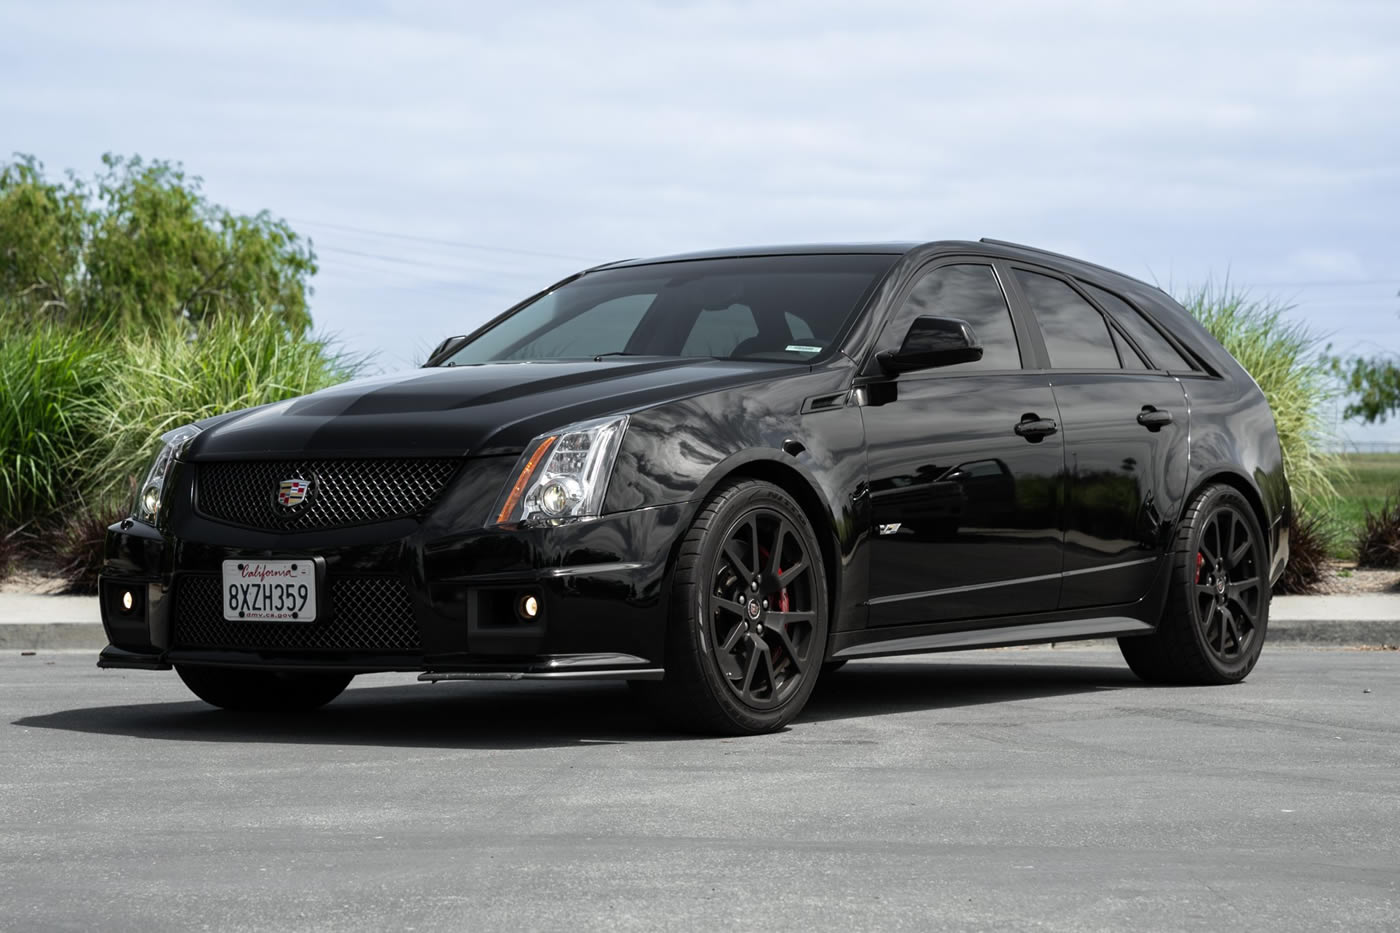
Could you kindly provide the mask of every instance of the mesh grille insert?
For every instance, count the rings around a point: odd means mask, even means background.
[[[274,530],[297,530],[342,527],[422,514],[437,498],[460,466],[458,459],[356,459],[328,460],[310,459],[293,461],[215,462],[197,465],[196,507],[201,514],[244,527]],[[278,503],[282,482],[295,479],[307,481],[309,488],[303,501],[293,508]]]
[[[174,601],[173,648],[363,651],[403,652],[420,650],[420,638],[408,593],[401,580],[391,577],[359,577],[331,578],[320,594],[323,601],[315,623],[297,623],[229,621],[222,617],[221,584],[219,576],[202,574],[181,576],[175,584]]]

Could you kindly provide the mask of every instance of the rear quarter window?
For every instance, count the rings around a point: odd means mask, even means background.
[[[1080,282],[1089,293],[1149,356],[1156,369],[1194,371],[1199,368],[1181,354],[1169,340],[1136,308],[1118,296],[1094,285]]]

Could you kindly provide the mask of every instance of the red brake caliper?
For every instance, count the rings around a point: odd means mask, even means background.
[[[1195,581],[1198,585],[1201,581],[1201,576],[1204,559],[1203,554],[1198,551],[1196,558],[1196,577]]]
[[[789,598],[786,586],[778,590],[776,611],[784,613],[789,612]],[[782,650],[779,646],[774,651],[773,661],[776,666],[782,661]],[[770,550],[760,548],[761,560],[766,563],[770,554]],[[779,578],[783,575],[780,568],[774,571]]]

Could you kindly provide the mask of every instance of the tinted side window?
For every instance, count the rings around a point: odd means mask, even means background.
[[[1146,370],[1150,368],[1146,361],[1140,355],[1118,331],[1111,328],[1111,335],[1119,357],[1122,362],[1122,368],[1126,370]]]
[[[964,320],[970,325],[984,348],[982,360],[941,368],[948,371],[1020,369],[1021,357],[1008,306],[991,266],[976,264],[959,264],[939,267],[927,273],[918,280],[893,321],[895,344],[901,341],[915,318],[922,316],[939,316]]]
[[[1052,367],[1064,369],[1093,368],[1119,368],[1120,364],[1107,323],[1099,312],[1063,281],[1049,276],[1018,269],[1015,273],[1040,324]]]
[[[1170,370],[1192,370],[1196,369],[1138,310],[1116,295],[1091,285],[1086,285],[1090,293],[1147,353],[1158,368]]]

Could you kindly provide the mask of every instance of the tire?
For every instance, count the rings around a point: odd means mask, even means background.
[[[307,672],[287,672],[177,665],[176,672],[188,688],[204,702],[230,711],[269,713],[303,712],[319,708],[332,701],[348,686],[354,674]]]
[[[1119,638],[1120,651],[1132,671],[1143,680],[1154,683],[1217,685],[1242,682],[1256,665],[1266,637],[1270,601],[1269,566],[1265,538],[1250,503],[1235,488],[1221,484],[1206,487],[1189,506],[1178,529],[1170,559],[1172,569],[1167,602],[1156,631],[1151,635]]]
[[[827,583],[819,543],[808,519],[793,498],[777,486],[757,480],[742,480],[722,485],[702,508],[681,543],[674,569],[666,645],[664,680],[636,685],[653,698],[665,722],[686,731],[728,735],[762,734],[780,729],[798,715],[810,696],[822,666],[828,630]]]

